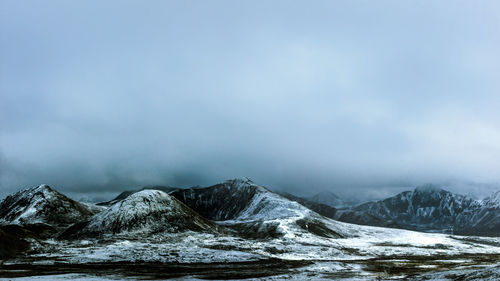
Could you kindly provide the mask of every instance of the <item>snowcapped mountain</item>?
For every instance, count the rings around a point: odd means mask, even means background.
[[[412,191],[407,191],[386,199],[374,202],[370,202],[349,208],[339,209],[335,215],[335,219],[346,222],[366,225],[381,226],[388,226],[413,230],[447,232],[453,232],[457,234],[480,235],[500,235],[500,192],[496,192],[482,201],[478,201],[466,196],[452,193],[432,185],[423,185]]]
[[[222,229],[198,214],[173,197],[162,191],[156,190],[144,190],[133,194],[118,202],[112,205],[106,210],[93,216],[87,221],[73,225],[62,234],[60,238],[100,237],[104,235],[117,234],[136,237],[146,235],[187,231],[188,230],[206,232],[220,232]]]
[[[412,191],[407,191],[386,199],[374,202],[369,202],[338,213],[337,215],[339,220],[349,222],[376,225],[369,220],[360,222],[358,217],[366,219],[366,217],[360,214],[365,214],[384,221],[391,221],[403,228],[418,230],[442,230],[449,229],[454,225],[458,215],[470,208],[474,208],[478,203],[474,200],[465,196],[452,193],[432,185],[418,187]]]
[[[0,223],[5,224],[20,224],[22,225],[40,223],[45,223],[58,228],[66,227],[72,224],[86,219],[103,210],[103,208],[90,204],[86,204],[75,201],[56,191],[47,185],[41,185],[35,187],[20,191],[5,198],[0,204]]]
[[[305,232],[326,237],[341,237],[342,235],[336,227],[331,225],[333,222],[329,221],[325,222],[325,218],[305,207],[297,202],[289,200],[277,194],[262,186],[256,184],[248,178],[241,178],[226,181],[220,184],[204,188],[196,188],[176,190],[171,194],[204,217],[216,221],[220,224],[236,230],[241,235],[253,238],[292,236]]]

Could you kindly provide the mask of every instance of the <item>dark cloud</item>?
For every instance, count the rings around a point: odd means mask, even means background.
[[[79,196],[107,194],[144,185],[157,184],[178,186],[207,185],[229,178],[247,176],[265,185],[298,193],[308,193],[327,189],[346,194],[376,198],[428,182],[443,183],[458,191],[492,190],[500,180],[500,120],[497,113],[500,103],[499,89],[500,43],[498,5],[494,0],[477,3],[379,1],[372,3],[357,1],[308,3],[300,1],[247,2],[133,1],[67,1],[35,2],[3,1],[0,5],[0,152],[0,196],[30,185],[47,183]]]

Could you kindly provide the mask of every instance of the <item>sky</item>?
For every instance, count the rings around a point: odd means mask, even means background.
[[[0,0],[0,197],[28,187],[44,183],[78,197],[107,198],[123,190],[157,184],[182,187],[211,185],[231,178],[246,176],[265,186],[298,194],[309,194],[326,189],[347,196],[380,198],[430,182],[442,185],[452,191],[480,196],[500,189],[500,1],[399,0],[391,1],[215,1],[64,1]]]

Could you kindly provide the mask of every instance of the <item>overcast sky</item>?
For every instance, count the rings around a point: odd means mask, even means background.
[[[319,190],[330,190],[343,194],[360,194],[367,197],[381,197],[425,183],[435,182],[462,193],[486,193],[497,189],[500,176],[500,1],[409,1],[121,1],[34,1],[0,0],[0,197],[23,188],[46,183],[64,192],[105,196],[122,190],[150,184],[178,186],[209,185],[234,177],[248,176],[258,183],[277,189],[306,194]]]

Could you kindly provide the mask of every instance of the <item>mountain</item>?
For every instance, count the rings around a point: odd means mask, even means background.
[[[87,221],[73,225],[62,234],[60,238],[69,239],[95,237],[101,237],[107,235],[118,235],[134,237],[144,237],[149,235],[167,233],[187,231],[210,232],[214,233],[222,231],[222,228],[202,217],[179,201],[173,197],[162,191],[156,190],[144,190],[135,193],[112,205],[106,210],[93,216]]]
[[[113,199],[109,201],[97,203],[97,205],[102,206],[109,206],[114,204],[118,202],[135,193],[145,190],[159,190],[167,193],[180,188],[173,187],[154,185],[156,186],[147,186],[140,188],[142,189],[134,190],[129,190],[121,192],[118,196]]]
[[[312,202],[323,204],[331,207],[338,208],[346,207],[355,205],[355,204],[360,201],[348,200],[344,199],[329,191],[322,191],[307,199]]]
[[[368,220],[368,216],[372,216],[378,220],[394,222],[402,228],[416,230],[446,230],[451,228],[455,223],[457,216],[469,208],[474,207],[477,202],[471,198],[461,195],[455,194],[432,185],[418,186],[415,190],[403,192],[395,196],[379,201],[365,203],[345,211],[342,211],[337,214],[337,219],[347,222],[371,225],[379,225]],[[365,221],[358,221],[361,219]]]
[[[89,204],[86,204],[75,201],[56,191],[47,185],[42,185],[20,191],[5,198],[0,204],[0,224],[14,224],[27,225],[39,223],[45,223],[57,228],[64,228],[72,224],[86,219],[103,210],[103,208]]]
[[[367,203],[354,208],[357,210],[366,212],[380,218],[387,220],[393,220],[403,227],[416,230],[432,230],[447,229],[454,225],[457,216],[467,209],[475,207],[477,203],[474,199],[461,195],[452,193],[432,185],[417,187],[414,191],[408,192],[404,192],[394,197],[373,203]]]
[[[178,199],[207,219],[214,220],[219,224],[230,228],[246,238],[265,238],[301,235],[301,233],[308,233],[325,237],[339,237],[343,236],[330,221],[300,204],[277,194],[262,186],[256,184],[248,178],[237,178],[210,187],[183,189],[174,191],[170,194]]]
[[[484,199],[474,206],[474,208],[470,208],[467,212],[458,217],[456,225],[454,226],[456,229],[456,233],[471,235],[500,236],[500,191],[497,191]]]
[[[470,197],[450,192],[429,184],[415,188],[413,191],[407,191],[383,200],[365,203],[354,207],[341,209],[336,212],[335,219],[346,222],[360,224],[378,226],[389,226],[413,230],[443,232],[452,232],[456,234],[479,235],[500,235],[500,192],[495,193],[481,201],[474,200]]]

